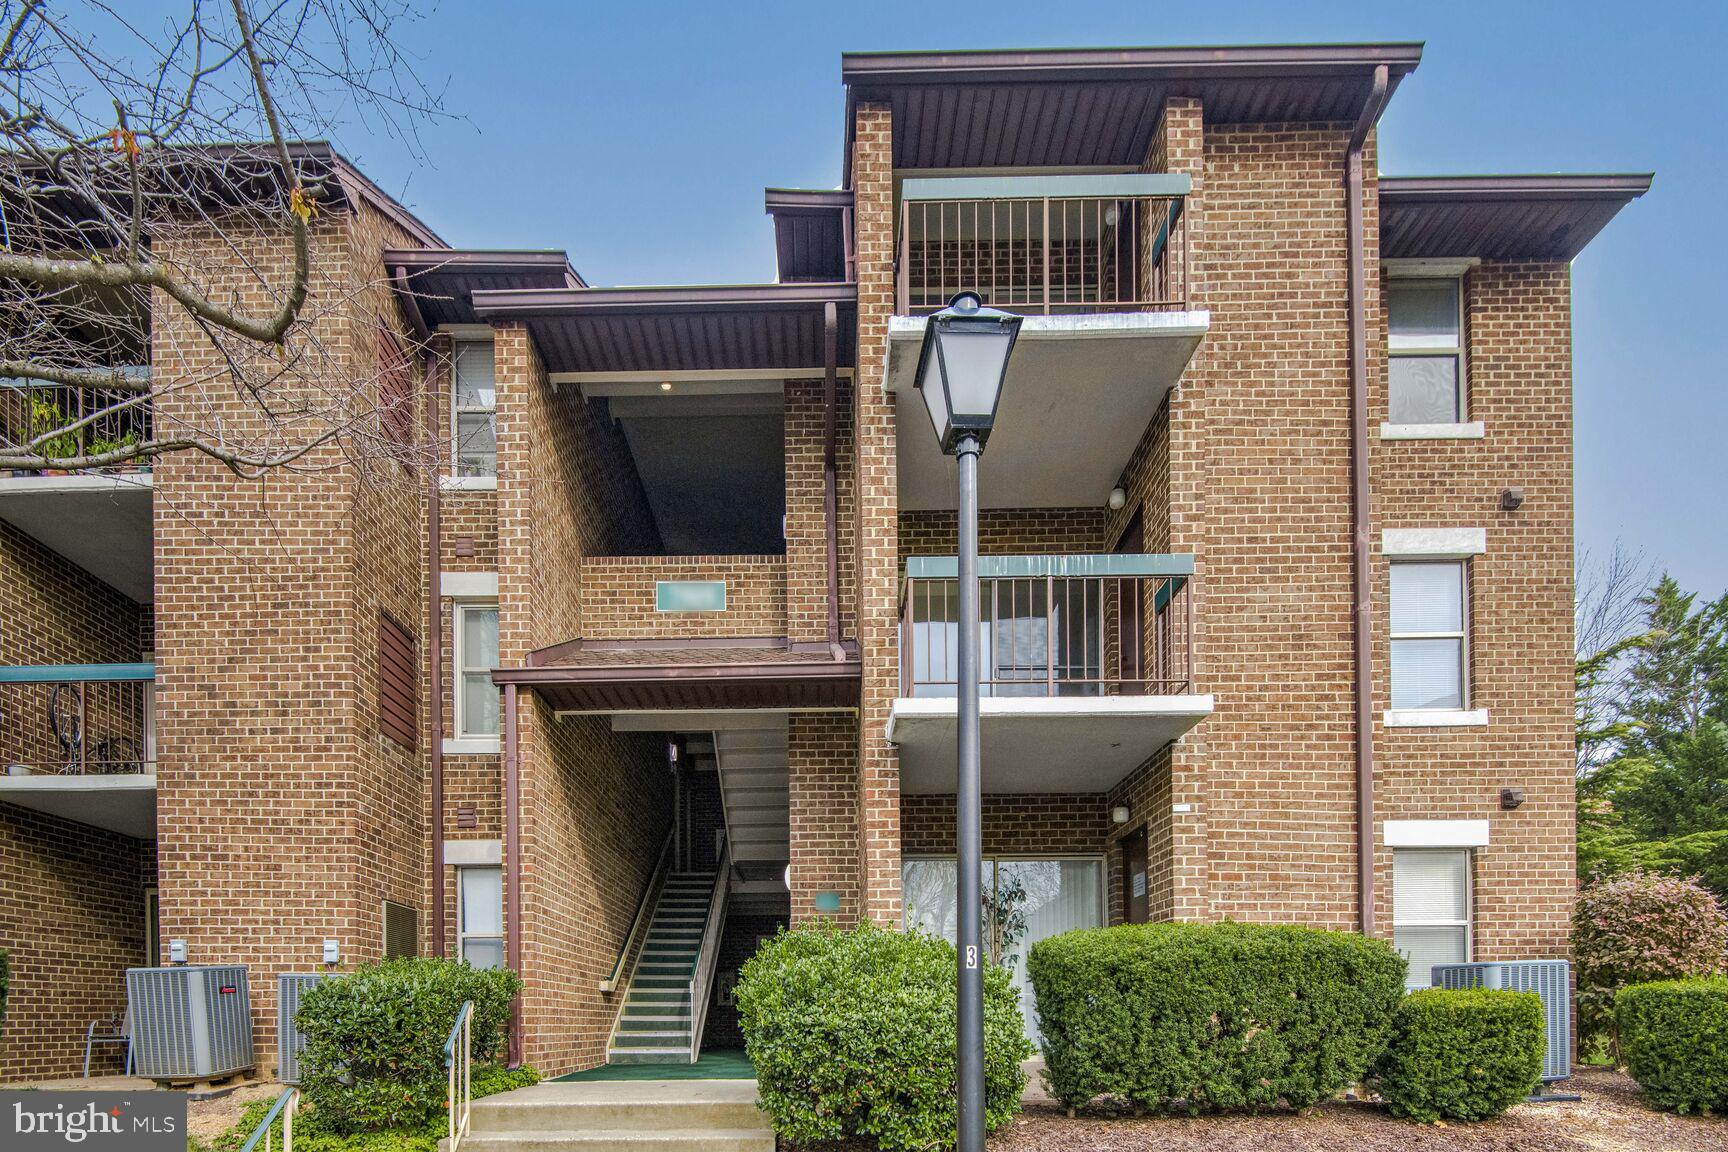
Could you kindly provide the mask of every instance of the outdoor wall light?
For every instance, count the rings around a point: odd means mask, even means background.
[[[1500,793],[1501,807],[1505,810],[1513,810],[1519,807],[1524,803],[1526,798],[1523,790],[1514,788],[1503,788]]]
[[[1118,485],[1110,491],[1107,504],[1110,510],[1120,510],[1126,505],[1126,491]]]
[[[1520,487],[1510,487],[1500,491],[1499,508],[1504,511],[1514,511],[1520,508],[1524,502],[1525,498],[1524,490]]]
[[[971,438],[981,450],[993,425],[1010,355],[1023,318],[984,306],[978,294],[965,292],[955,295],[947,307],[931,316],[927,323],[915,379],[944,453],[954,455],[963,439]]]
[[[1129,821],[1131,813],[1129,807],[1125,805],[1117,805],[1111,809],[1111,819],[1114,825],[1121,825],[1125,824]]]

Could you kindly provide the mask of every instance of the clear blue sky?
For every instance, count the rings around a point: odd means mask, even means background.
[[[465,118],[425,130],[431,169],[418,169],[399,145],[353,130],[338,143],[457,246],[563,247],[591,284],[770,281],[773,277],[771,230],[760,203],[763,185],[834,187],[839,177],[842,122],[841,50],[1398,40],[1425,40],[1424,63],[1400,88],[1381,125],[1381,169],[1399,174],[1655,170],[1655,190],[1625,211],[1575,263],[1578,541],[1600,551],[1618,539],[1712,596],[1728,588],[1728,271],[1728,3],[1695,2],[1292,3],[1280,0],[1180,5],[1071,0],[974,4],[899,3],[457,3],[449,0],[430,10],[407,38],[427,79],[449,77],[446,104]]]

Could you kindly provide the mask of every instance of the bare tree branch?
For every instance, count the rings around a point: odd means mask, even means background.
[[[314,248],[341,227],[320,219],[345,192],[335,151],[303,142],[331,139],[355,116],[416,148],[416,121],[442,112],[394,42],[396,29],[414,14],[408,0],[187,0],[180,15],[152,28],[111,0],[0,0],[0,468],[73,470],[141,465],[167,452],[199,452],[242,474],[324,467],[381,456],[406,462],[403,448],[381,430],[379,368],[355,350],[355,334],[377,313],[380,283],[346,272],[320,278]]]

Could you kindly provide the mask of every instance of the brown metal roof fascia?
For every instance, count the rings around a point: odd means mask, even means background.
[[[493,275],[540,271],[563,273],[568,288],[587,288],[586,284],[571,265],[565,252],[559,250],[449,249],[429,249],[385,250],[385,264],[403,266],[413,273],[442,271],[457,275],[464,273]]]
[[[1652,185],[1654,173],[1622,173],[1618,174],[1559,174],[1459,176],[1380,176],[1379,185],[1380,199],[1415,203],[1436,202],[1463,203],[1511,200],[1610,200],[1628,202],[1646,193]]]
[[[850,189],[832,190],[818,190],[767,188],[764,192],[764,204],[766,213],[773,216],[794,215],[832,215],[837,217],[855,202],[853,193]]]
[[[368,201],[386,217],[430,248],[443,249],[448,247],[447,243],[434,231],[398,201],[384,192],[349,161],[331,148],[329,155],[335,177],[349,195],[357,194]]]
[[[1370,74],[1378,66],[1387,66],[1391,86],[1419,65],[1423,46],[1420,41],[1365,44],[1094,48],[941,52],[843,53],[842,81],[866,100],[873,89],[901,85],[1067,82],[1101,80],[1171,80],[1346,75],[1356,71]]]
[[[565,684],[604,683],[617,684],[689,681],[827,681],[856,679],[861,676],[861,662],[856,659],[836,662],[799,661],[716,664],[578,666],[536,666],[494,669],[492,673],[493,683],[501,685],[513,684],[530,687]]]
[[[839,305],[856,303],[856,284],[847,283],[796,283],[756,285],[668,286],[542,290],[534,289],[475,292],[472,297],[475,314],[485,317],[584,315],[621,315],[661,312],[728,310],[780,310],[803,307],[817,308],[830,302]]]

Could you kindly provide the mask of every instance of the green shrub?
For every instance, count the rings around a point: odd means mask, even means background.
[[[1403,989],[1405,962],[1388,944],[1352,934],[1297,927],[1226,924],[1207,925],[1129,925],[1072,932],[1041,941],[1032,947],[1027,968],[1035,989],[1050,1093],[1071,1108],[1105,1095],[1124,1098],[1139,1107],[1209,1109],[1306,1108],[1360,1081],[1384,1048]]]
[[[1614,1000],[1617,1026],[1628,1070],[1654,1105],[1677,1112],[1728,1111],[1728,980],[1713,978],[1653,982],[1633,985],[1620,991]]]
[[[1545,1024],[1541,998],[1533,993],[1483,989],[1455,990],[1428,989],[1413,993],[1398,1006],[1390,1045],[1376,1068],[1377,1088],[1395,1116],[1431,1123],[1440,1120],[1480,1120],[1496,1116],[1526,1097],[1540,1081],[1545,1051]]]
[[[415,1128],[398,1128],[356,1134],[331,1131],[315,1108],[297,1114],[294,1125],[295,1148],[301,1152],[437,1152],[439,1142],[447,1133],[448,1118],[443,1112]],[[262,1122],[274,1102],[273,1098],[247,1104],[237,1124],[206,1141],[189,1137],[188,1152],[238,1152]],[[540,1082],[540,1076],[532,1067],[524,1066],[513,1070],[497,1064],[473,1066],[471,1092],[473,1100]],[[272,1147],[281,1147],[282,1126],[280,1116],[272,1124]]]
[[[0,1025],[4,1022],[9,995],[10,981],[10,962],[8,949],[0,946]]]
[[[472,1038],[475,1061],[485,1061],[503,1049],[510,1003],[520,987],[519,979],[508,971],[475,969],[465,964],[435,958],[401,958],[362,966],[353,973],[321,981],[307,990],[295,1021],[306,1038],[302,1087],[305,1098],[317,1111],[320,1127],[334,1133],[414,1128],[443,1113],[446,1088],[443,1046],[463,1002],[473,1000]]]
[[[847,931],[819,923],[779,934],[742,967],[736,988],[736,1002],[747,1053],[755,1069],[761,1102],[781,1136],[796,1145],[865,1136],[890,1152],[951,1146],[955,1140],[956,953],[941,939],[865,926]],[[984,972],[986,1123],[991,1130],[1015,1116],[1025,1078],[1019,1064],[1032,1054],[1008,971],[988,966]]]
[[[1619,990],[1633,984],[1711,975],[1721,971],[1724,951],[1728,946],[1728,921],[1713,894],[1693,881],[1633,871],[1596,882],[1585,889],[1575,905],[1572,936],[1576,967],[1580,1032],[1584,1047],[1603,1039],[1613,1040],[1615,995]]]

